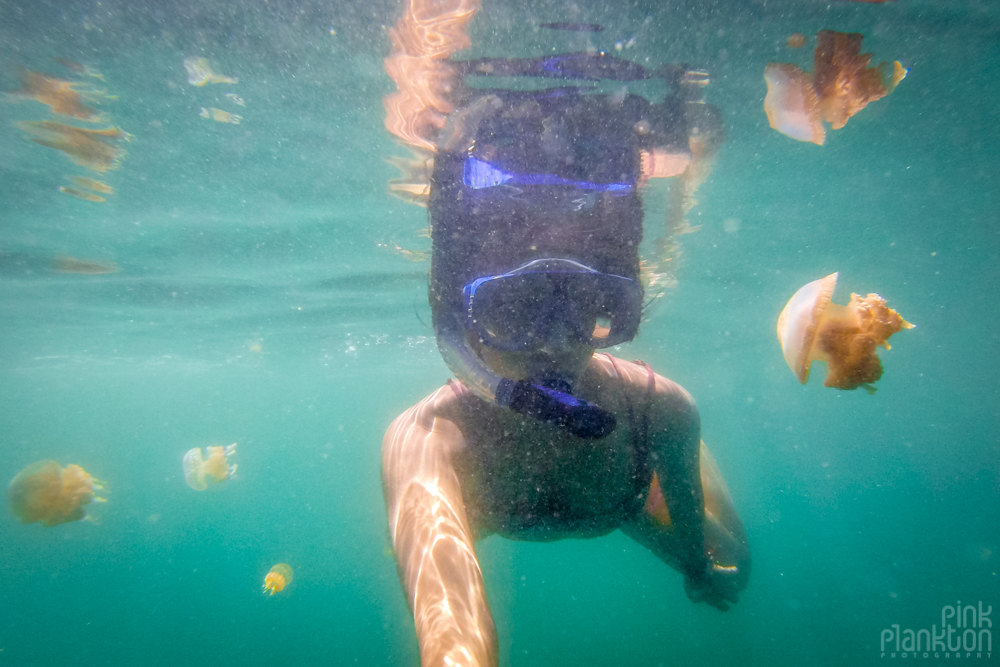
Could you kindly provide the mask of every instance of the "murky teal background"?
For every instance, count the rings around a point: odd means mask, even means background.
[[[87,174],[59,153],[29,142],[13,122],[52,117],[42,104],[4,99],[0,113],[0,479],[41,458],[79,464],[108,483],[108,503],[95,509],[95,520],[46,529],[0,516],[0,665],[418,664],[415,635],[390,556],[378,474],[381,437],[392,418],[449,377],[433,342],[425,293],[427,265],[392,254],[388,247],[426,248],[424,211],[384,194],[396,172],[382,158],[403,153],[384,130],[381,97],[393,89],[381,66],[399,8],[394,2],[149,3],[0,1],[0,89],[15,90],[23,68],[65,75],[55,56],[99,68],[116,100],[100,106],[110,121],[134,135],[121,169],[105,177],[118,191],[99,205],[58,193],[68,174]],[[927,629],[955,600],[999,605],[1000,487],[998,321],[1000,8],[993,2],[648,2],[627,6],[487,1],[471,27],[476,55],[523,55],[636,42],[622,54],[641,62],[688,61],[713,72],[707,99],[723,109],[729,137],[689,219],[701,230],[684,237],[678,288],[654,308],[638,339],[617,354],[645,360],[692,391],[701,408],[704,430],[747,526],[755,560],[751,583],[739,605],[724,614],[686,600],[679,576],[622,536],[538,545],[486,539],[478,547],[506,665],[850,665],[879,663],[879,632],[892,624]],[[918,328],[894,337],[877,396],[798,385],[781,358],[773,328],[779,310],[799,285],[840,270],[839,300],[876,290]],[[913,69],[894,95],[870,106],[818,148],[770,131],[762,107],[765,63],[786,60],[811,69],[811,49],[787,50],[786,36],[823,29],[863,32],[876,61],[900,58]],[[237,479],[198,494],[184,485],[180,457],[190,447],[239,442]],[[119,264],[117,275],[54,274],[49,259],[59,253]],[[240,84],[189,87],[182,61],[202,55]],[[264,573],[278,560],[293,565],[296,579],[285,594],[265,599],[259,592]],[[545,21],[602,22],[603,34],[560,34],[531,27]],[[238,127],[199,118],[200,107],[218,107],[244,115]],[[226,101],[227,91],[244,97],[245,109]]]

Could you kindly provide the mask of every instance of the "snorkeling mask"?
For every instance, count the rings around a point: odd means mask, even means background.
[[[485,345],[504,352],[535,351],[545,345],[556,325],[581,343],[594,348],[605,348],[631,340],[637,332],[640,320],[643,292],[638,282],[630,278],[602,273],[573,260],[545,258],[531,261],[508,273],[478,278],[464,286],[466,327]]]
[[[664,78],[673,93],[653,104],[636,94],[603,94],[586,85],[533,90],[467,89],[438,139],[429,199],[433,244],[430,297],[440,352],[450,369],[475,395],[524,415],[546,421],[582,438],[603,438],[615,430],[614,415],[573,395],[566,378],[548,377],[517,381],[499,376],[483,362],[470,345],[474,339],[497,350],[515,352],[541,349],[556,323],[579,341],[598,349],[629,341],[638,331],[642,303],[638,251],[642,236],[642,207],[639,190],[645,178],[661,174],[647,173],[648,156],[667,154],[689,156],[689,108],[704,81],[691,81],[692,72],[671,65],[655,71],[613,56],[587,53],[518,60],[484,59],[453,64],[466,76],[488,75],[572,79],[590,82]]]

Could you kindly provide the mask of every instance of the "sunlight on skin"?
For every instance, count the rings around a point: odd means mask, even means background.
[[[444,387],[397,418],[386,434],[383,450],[383,479],[394,551],[415,622],[423,665],[489,666],[498,664],[498,650],[495,626],[487,604],[482,573],[475,556],[472,533],[464,507],[459,480],[452,466],[451,456],[465,447],[463,436],[453,423],[433,416],[452,392],[452,388]]]
[[[481,666],[498,664],[496,629],[487,604],[482,573],[475,556],[474,542],[487,527],[470,525],[455,461],[466,454],[466,440],[452,416],[458,414],[461,390],[446,385],[395,420],[383,440],[382,478],[395,559],[415,622],[423,667],[446,665]],[[692,398],[682,387],[638,364],[613,359],[610,355],[593,354],[577,383],[617,416],[621,424],[632,424],[646,414],[651,432],[649,459],[654,472],[669,483],[649,494],[646,510],[631,518],[622,515],[618,528],[673,567],[686,573],[708,565],[707,579],[687,583],[689,597],[725,610],[745,586],[750,564],[745,534],[715,462],[700,440],[700,421]],[[559,460],[570,467],[574,458],[559,446],[578,447],[577,443],[557,439],[544,454],[546,469]],[[594,533],[592,528],[567,526],[565,530],[548,533],[549,539],[598,536],[615,528],[605,527]],[[509,448],[535,447],[530,430],[521,433],[512,421]],[[613,450],[631,447],[631,425],[603,445]],[[524,475],[535,479],[542,471],[518,465],[509,483],[516,485]],[[502,465],[491,470],[492,476],[510,476],[513,470]],[[503,358],[515,367],[514,361],[529,362],[531,357]],[[515,531],[521,538],[530,539],[527,532]],[[699,453],[703,468],[699,476]],[[604,499],[616,506],[619,501]]]

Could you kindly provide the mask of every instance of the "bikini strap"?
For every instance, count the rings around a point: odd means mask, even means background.
[[[650,365],[639,359],[632,362],[645,368],[647,372],[648,379],[647,380],[646,412],[648,412],[648,408],[649,404],[652,399],[655,388],[655,373]]]
[[[453,378],[449,378],[446,382],[448,386],[452,389],[456,396],[456,397],[460,399],[469,394],[469,391],[461,381]]]
[[[640,509],[645,503],[652,477],[648,463],[649,441],[649,408],[655,387],[655,373],[649,365],[639,359],[633,362],[646,368],[648,376],[646,398],[643,405],[641,418],[637,420],[633,403],[627,388],[623,386],[623,391],[629,416],[630,432],[635,458],[636,475],[635,480],[635,498]],[[603,353],[611,364],[619,379],[625,379],[617,364],[617,360],[610,354]]]

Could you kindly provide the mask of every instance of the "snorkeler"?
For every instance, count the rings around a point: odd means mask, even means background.
[[[497,665],[498,643],[473,542],[491,534],[532,541],[598,537],[619,529],[682,573],[689,598],[725,610],[747,584],[750,560],[745,533],[713,460],[701,441],[699,414],[688,392],[643,364],[623,361],[598,350],[630,341],[638,331],[644,299],[638,260],[643,221],[640,188],[656,172],[655,158],[690,159],[689,142],[694,133],[722,135],[717,110],[693,100],[683,67],[655,71],[598,52],[527,60],[481,60],[455,64],[461,73],[625,81],[661,76],[673,92],[655,105],[634,94],[605,95],[580,86],[537,90],[465,89],[437,138],[428,203],[433,245],[429,295],[439,349],[456,378],[395,419],[383,441],[383,486],[395,559],[416,624],[422,665]]]

